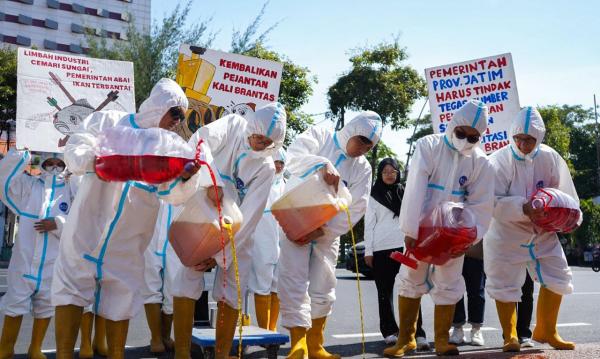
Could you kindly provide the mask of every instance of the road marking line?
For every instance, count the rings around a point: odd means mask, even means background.
[[[330,336],[336,339],[346,339],[361,338],[361,333],[354,333],[352,334],[334,334]],[[593,325],[589,323],[577,322],[572,323],[565,323],[557,324],[557,327],[573,327],[588,326]],[[381,337],[381,333],[375,332],[370,333],[365,333],[365,337]],[[492,327],[481,327],[480,330],[483,331],[499,331],[500,329]],[[469,329],[469,326],[465,326],[464,329]],[[535,327],[535,323],[531,325]]]
[[[570,294],[568,295],[600,295],[600,292],[574,292]],[[533,295],[537,296],[540,294],[537,292]]]
[[[336,334],[332,335],[333,338],[340,339],[360,338],[362,337],[362,334],[360,333],[356,333],[358,334]],[[365,337],[381,337],[381,333],[377,332],[375,333],[364,333]]]

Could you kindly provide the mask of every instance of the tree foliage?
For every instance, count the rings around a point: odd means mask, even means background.
[[[91,35],[86,37],[88,44],[88,55],[92,57],[134,62],[135,87],[135,98],[137,107],[147,98],[154,84],[163,77],[174,78],[175,76],[179,45],[185,43],[206,47],[211,45],[215,37],[215,33],[209,31],[211,19],[195,21],[190,25],[187,20],[194,0],[189,0],[184,5],[178,4],[173,11],[160,21],[154,21],[149,34],[142,33],[137,30],[132,22],[127,32],[128,41],[117,41],[109,42],[104,39],[99,41]]]
[[[581,225],[574,234],[575,242],[580,248],[584,248],[589,244],[595,244],[600,243],[600,206],[593,203],[591,199],[581,200],[580,207],[583,214],[583,221]]]
[[[16,100],[17,78],[17,54],[16,50],[7,47],[5,48],[0,48],[0,124],[4,124],[8,120],[16,118]]]

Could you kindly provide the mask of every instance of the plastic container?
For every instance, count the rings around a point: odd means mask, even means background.
[[[531,198],[533,208],[544,208],[544,214],[540,219],[533,220],[534,225],[543,231],[569,233],[580,226],[581,213],[578,202],[571,196],[559,190],[551,188],[545,188],[543,189],[538,189]]]
[[[448,202],[444,202],[435,208],[421,219],[418,236],[414,248],[406,250],[404,254],[397,252],[393,252],[390,256],[391,258],[414,269],[418,268],[415,258],[420,261],[436,265],[442,265],[446,263],[451,259],[453,255],[464,253],[472,244],[477,238],[477,229],[475,223],[475,217],[469,210],[465,209],[462,203]]]
[[[116,126],[105,130],[100,134],[96,152],[95,170],[98,177],[106,181],[118,181],[122,182],[131,180],[144,182],[152,184],[158,184],[168,182],[180,176],[187,164],[196,160],[196,152],[179,136],[172,132],[158,128],[138,129],[122,126]]]
[[[185,266],[193,266],[213,256],[223,249],[223,245],[228,245],[230,238],[227,232],[223,229],[222,237],[218,210],[207,197],[207,191],[214,191],[210,188],[200,188],[191,199],[187,201],[182,210],[175,218],[169,229],[169,240],[175,252]],[[236,203],[224,195],[221,205],[224,222],[232,225],[232,231],[234,236],[239,230],[243,220],[243,216]]]
[[[291,188],[283,194],[281,198],[271,205],[271,212],[276,219],[289,240],[298,241],[308,234],[321,227],[338,214],[344,207],[348,207],[352,201],[351,195],[347,188],[340,182],[337,193],[334,187],[326,184],[322,178],[322,175],[319,171],[294,186],[293,181],[289,181]]]

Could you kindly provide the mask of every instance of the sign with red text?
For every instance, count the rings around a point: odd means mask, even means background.
[[[477,99],[485,103],[488,108],[489,117],[487,131],[482,136],[481,145],[484,151],[489,154],[507,145],[508,141],[508,131],[512,121],[520,109],[518,94],[512,58],[510,53],[458,63],[430,68],[425,70],[428,89],[432,123],[435,133],[444,133],[447,126],[451,120],[454,112],[470,99]]]
[[[226,115],[234,113],[243,116],[251,116],[258,107],[278,100],[283,68],[283,64],[272,61],[182,44],[179,51],[176,80],[184,90],[189,102],[189,108],[186,115],[186,120],[181,125],[177,132],[185,138],[189,138],[198,128]]]
[[[133,64],[129,62],[98,59],[42,51],[19,47],[18,52],[17,85],[17,116],[16,123],[17,149],[27,148],[34,151],[53,152],[63,152],[64,146],[72,134],[81,130],[83,120],[93,112],[103,110],[116,110],[135,113],[134,80]]]

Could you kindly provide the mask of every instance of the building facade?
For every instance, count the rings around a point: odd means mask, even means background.
[[[34,47],[41,50],[64,52],[76,54],[86,54],[86,33],[99,39],[105,38],[108,42],[117,41],[127,41],[127,31],[130,25],[134,25],[138,32],[149,33],[151,24],[151,0],[0,0],[0,45]]]

